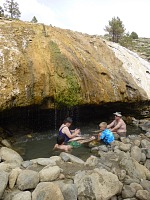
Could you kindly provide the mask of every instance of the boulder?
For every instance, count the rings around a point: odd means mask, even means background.
[[[140,183],[144,190],[146,190],[150,192],[150,181],[146,180],[141,180],[141,183]]]
[[[135,196],[136,192],[135,188],[130,186],[131,185],[125,185],[123,186],[122,195],[123,200],[124,199],[131,198]]]
[[[76,184],[78,191],[78,200],[96,199],[100,199],[103,200],[109,199],[115,195],[121,192],[122,187],[122,183],[119,181],[117,176],[106,170],[96,168],[98,169],[84,171],[80,172],[82,171],[77,172],[77,173],[74,178],[74,183]]]
[[[48,181],[46,182],[50,181],[53,181],[57,179],[59,177],[61,170],[58,166],[48,166],[44,167],[39,173],[41,183],[42,182]]]
[[[23,160],[21,156],[16,152],[13,150],[6,147],[2,147],[0,150],[0,156],[2,159],[2,160],[6,161],[10,161],[14,162],[15,161],[19,163],[21,166],[21,164]]]
[[[64,181],[54,181],[56,182],[52,182],[57,185],[58,185],[62,193],[65,200],[77,200],[77,197],[78,193],[77,188],[75,184]]]
[[[140,200],[150,200],[150,193],[146,190],[138,190],[136,194],[136,197]]]
[[[27,191],[23,191],[25,192],[20,192],[13,196],[12,200],[31,200],[31,192]]]
[[[60,189],[56,184],[48,182],[41,182],[41,184],[40,182],[32,193],[32,200],[64,200],[64,198]]]
[[[0,171],[0,199],[1,199],[7,185],[8,181],[8,173],[4,172],[5,171]]]
[[[98,158],[92,155],[86,160],[87,161],[83,164],[86,166],[86,165],[89,166],[93,167],[97,165],[98,163]]]
[[[63,160],[66,162],[70,162],[69,161],[73,163],[85,164],[84,163],[84,161],[77,157],[68,153],[62,152],[60,155],[60,156],[62,159]]]
[[[20,165],[17,161],[4,161],[6,162],[1,162],[0,165],[0,170],[7,172],[11,172],[11,170],[16,168],[21,166]]]
[[[12,189],[13,188],[15,184],[19,174],[21,171],[21,169],[20,168],[16,168],[14,169],[13,169],[9,175],[9,188]]]
[[[150,142],[148,140],[144,139],[141,141],[141,144],[142,148],[150,149]]]
[[[135,189],[137,193],[138,190],[142,190],[143,188],[140,184],[136,183],[132,183],[131,182],[130,187]]]
[[[20,190],[34,189],[37,185],[39,182],[39,173],[32,170],[22,170],[19,175],[17,179],[17,185]]]
[[[125,144],[121,142],[119,146],[119,149],[126,152],[130,150],[131,146],[131,144]]]
[[[141,149],[137,146],[133,146],[131,149],[131,157],[133,158],[138,162],[140,162],[142,156],[141,153]]]

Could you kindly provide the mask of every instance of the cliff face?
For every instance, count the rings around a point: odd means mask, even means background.
[[[1,99],[0,104],[0,110],[2,110],[14,107],[20,107],[38,104],[45,108],[50,108],[61,105],[66,105],[70,106],[88,104],[101,104],[109,102],[133,102],[150,99],[149,98],[145,90],[137,85],[132,75],[123,67],[123,63],[118,59],[105,41],[97,36],[90,36],[85,34],[48,26],[41,24],[34,24],[17,21],[9,21],[1,20],[0,24],[0,95]]]

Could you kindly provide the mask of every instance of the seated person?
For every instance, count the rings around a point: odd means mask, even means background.
[[[106,122],[101,122],[99,125],[101,131],[103,131],[99,133],[98,136],[98,141],[102,140],[105,144],[111,144],[114,140],[114,136],[112,132],[108,129],[107,128],[107,123]]]
[[[72,147],[69,145],[64,145],[65,137],[64,135],[59,135],[57,138],[57,145],[56,143],[53,149],[54,150],[59,149],[57,150],[62,150],[66,152],[70,151]]]
[[[69,127],[70,127],[72,123],[72,119],[69,117],[67,117],[64,121],[62,125],[60,126],[59,130],[59,134],[60,136],[63,135],[65,136],[65,143],[66,143],[71,139],[77,137],[75,136],[79,136],[80,132],[80,129],[70,130],[69,131]]]
[[[126,125],[122,118],[121,112],[115,112],[117,113],[113,113],[115,117],[115,118],[108,126],[107,124],[107,128],[111,130],[111,132],[115,133],[120,137],[126,137]]]

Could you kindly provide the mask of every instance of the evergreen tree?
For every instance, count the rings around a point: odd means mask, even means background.
[[[0,5],[0,17],[3,17],[4,15],[4,11],[2,7]]]
[[[6,3],[4,3],[4,8],[7,13],[9,13],[10,16],[9,17],[13,19],[19,19],[21,15],[21,12],[19,11],[19,7],[18,3],[13,0],[6,0]]]
[[[119,17],[115,18],[114,16],[112,19],[112,20],[109,21],[109,25],[105,27],[104,31],[105,29],[106,33],[107,31],[109,35],[110,36],[112,41],[115,42],[119,42],[120,39],[123,35],[125,31],[124,25],[123,24]]]
[[[33,23],[37,23],[38,21],[36,17],[34,16],[31,21]]]
[[[132,32],[130,36],[132,39],[138,39],[138,34],[136,32]]]

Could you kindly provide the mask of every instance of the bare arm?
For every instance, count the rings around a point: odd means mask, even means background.
[[[112,132],[116,131],[121,127],[121,123],[119,122],[115,127],[111,129]]]
[[[114,126],[115,125],[115,121],[112,122],[108,125],[107,126],[108,129]]]
[[[62,131],[63,133],[67,135],[70,139],[75,137],[79,134],[80,130],[79,129],[75,129],[74,133],[71,134],[68,128],[69,127],[64,127]]]

